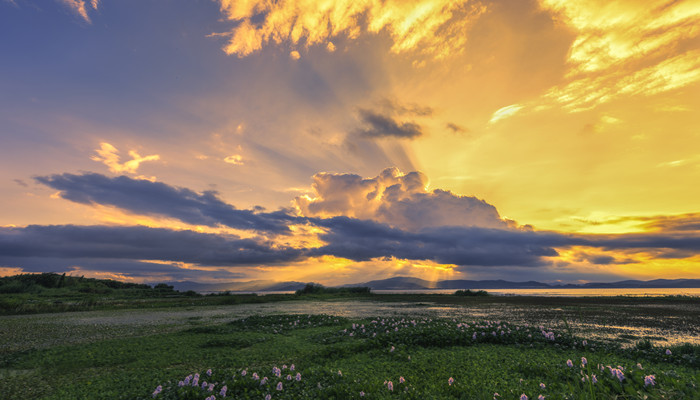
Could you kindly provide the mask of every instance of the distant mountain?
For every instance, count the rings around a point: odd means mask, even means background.
[[[514,289],[581,288],[700,288],[700,279],[676,279],[672,280],[660,279],[646,281],[630,280],[608,283],[597,283],[554,285],[535,281],[519,282],[500,280],[445,280],[433,282],[411,277],[395,277],[386,279],[346,285],[343,286],[367,286],[374,290],[418,290],[441,289]]]
[[[363,283],[343,285],[345,287],[359,286],[360,287],[369,287],[374,290],[414,290],[433,289],[434,285],[429,281],[417,278],[409,277],[395,277],[381,280],[375,280]]]
[[[675,279],[671,280],[665,279],[657,279],[655,280],[646,281],[634,280],[630,280],[608,283],[589,283],[580,285],[576,285],[577,287],[588,288],[700,288],[700,279]]]
[[[520,282],[513,282],[502,280],[483,280],[479,281],[471,280],[444,280],[436,282],[436,289],[509,289],[516,288],[527,289],[548,288],[552,286],[544,283],[534,281]]]
[[[364,286],[369,287],[374,290],[417,290],[440,289],[495,289],[524,288],[545,288],[552,287],[547,284],[533,281],[523,282],[512,282],[501,280],[484,280],[480,281],[470,280],[445,280],[434,282],[412,277],[395,277],[382,280],[375,280],[367,282],[345,285],[343,286]]]
[[[373,290],[419,290],[442,289],[517,289],[604,288],[700,288],[700,279],[659,279],[647,281],[629,280],[607,283],[565,284],[553,285],[536,281],[516,282],[501,280],[443,280],[434,282],[412,277],[395,277],[387,279],[376,280],[360,283],[341,285],[345,287],[357,286],[369,287]],[[201,283],[185,281],[176,281],[166,282],[177,290],[182,291],[192,290],[198,292],[220,292],[224,291],[241,292],[256,292],[295,291],[303,288],[307,283],[294,281],[280,282],[265,280],[254,280],[241,282]]]

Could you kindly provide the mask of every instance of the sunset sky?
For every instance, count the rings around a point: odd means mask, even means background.
[[[436,279],[497,279],[570,283],[631,279],[700,278],[700,1],[633,1],[270,0],[0,0],[0,276],[26,272],[55,272],[141,282],[291,280],[332,285],[401,276]]]

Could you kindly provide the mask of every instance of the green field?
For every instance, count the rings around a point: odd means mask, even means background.
[[[266,399],[349,399],[353,398],[458,399],[539,399],[700,399],[699,298],[552,298],[436,295],[379,295],[360,293],[264,296],[244,295],[196,296],[140,287],[106,291],[100,297],[83,289],[83,297],[66,287],[2,295],[7,303],[26,295],[53,312],[40,314],[36,308],[20,307],[0,317],[0,399],[153,399],[187,399]],[[65,312],[51,305],[57,296],[74,297],[61,303],[81,304],[88,295],[93,302],[81,305],[86,311]],[[74,288],[92,287],[95,282],[83,282]]]

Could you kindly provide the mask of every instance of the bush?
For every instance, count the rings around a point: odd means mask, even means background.
[[[469,289],[465,289],[467,290],[457,290],[454,294],[454,295],[459,296],[489,296],[488,292],[484,291],[485,290],[472,291]]]
[[[300,289],[295,292],[296,295],[317,294],[370,294],[372,290],[368,287],[343,287],[337,288],[331,287],[329,288],[319,284],[313,283],[307,283],[303,289]]]

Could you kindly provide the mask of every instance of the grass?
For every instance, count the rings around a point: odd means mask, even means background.
[[[164,332],[157,326],[136,336],[122,338],[117,332],[86,342],[4,352],[0,361],[0,398],[89,399],[150,399],[158,386],[162,388],[156,399],[205,399],[212,395],[220,400],[222,387],[227,386],[227,398],[262,399],[269,394],[272,399],[339,399],[360,398],[360,391],[368,398],[437,399],[492,399],[497,392],[504,399],[516,399],[525,393],[531,400],[542,394],[548,399],[698,399],[700,346],[679,346],[670,348],[671,355],[647,342],[639,342],[637,347],[624,349],[612,343],[590,341],[586,343],[562,330],[522,325],[499,322],[403,317],[353,319],[324,315],[256,315],[227,322],[191,318],[178,330]],[[600,372],[598,365],[624,368],[625,379],[621,382],[607,370]],[[644,376],[655,376],[655,386],[644,386]],[[196,373],[200,375],[197,387],[191,385]],[[580,367],[582,356],[588,360],[587,367]],[[599,383],[589,383],[594,373]],[[573,367],[566,367],[567,360],[573,360]],[[188,385],[178,386],[189,377]],[[276,390],[281,381],[283,390]]]
[[[548,399],[700,399],[700,311],[700,299],[680,297],[652,298],[568,298],[484,296],[474,292],[451,295],[417,294],[373,294],[362,288],[338,290],[312,286],[298,294],[265,296],[222,294],[205,296],[177,292],[167,285],[148,286],[45,274],[2,280],[0,288],[0,352],[0,399],[150,399],[154,397],[164,399],[222,399],[221,391],[226,387],[226,398],[257,399],[348,399],[354,398],[451,399],[537,399],[540,395]],[[613,375],[618,368],[626,377],[621,380]],[[365,316],[378,310],[376,319]],[[316,315],[322,312],[346,315]],[[197,387],[191,385],[197,373]]]

